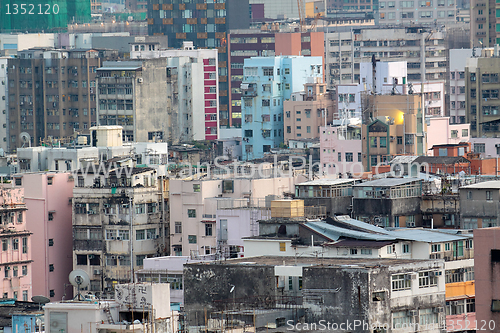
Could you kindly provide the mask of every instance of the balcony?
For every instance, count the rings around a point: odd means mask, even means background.
[[[257,96],[257,85],[255,84],[243,83],[242,82],[240,86],[242,93],[242,97],[245,98],[252,98]]]
[[[483,32],[477,32],[476,35],[479,36],[486,36],[486,32],[482,31]]]

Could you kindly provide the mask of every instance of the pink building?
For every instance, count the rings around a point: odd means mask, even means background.
[[[450,117],[431,117],[428,124],[427,129],[427,155],[433,155],[433,151],[430,150],[433,146],[438,145],[457,144],[461,142],[468,142],[470,138],[470,124],[450,124]]]
[[[328,168],[328,174],[342,174],[343,177],[348,173],[355,175],[363,172],[362,159],[362,151],[361,128],[359,125],[347,125],[343,130],[341,126],[324,126],[320,128],[320,161],[324,170]]]
[[[27,216],[26,211],[27,207],[24,201],[24,190],[21,188],[13,188],[11,184],[2,184],[0,188],[1,193],[0,198],[0,218],[1,224],[0,235],[2,250],[0,257],[0,276],[3,276],[1,293],[3,298],[12,298],[17,300],[30,301],[33,294],[31,285],[33,268],[32,265],[31,251],[32,247],[31,240],[31,233],[27,227]]]
[[[500,330],[499,326],[500,320],[500,227],[495,227],[491,228],[484,228],[474,229],[474,242],[475,246],[474,261],[475,282],[478,287],[475,291],[475,305],[477,325],[478,331],[483,322],[485,323],[484,330],[497,332]],[[497,325],[493,327],[487,325]]]
[[[73,268],[72,255],[72,209],[71,200],[74,183],[72,175],[68,173],[48,173],[26,173],[13,176],[16,188],[23,191],[25,195],[27,228],[33,233],[32,245],[35,250],[32,254],[32,269],[37,272],[32,284],[33,295],[43,295],[50,298],[51,302],[72,298],[72,287],[63,287],[69,283],[68,276]]]

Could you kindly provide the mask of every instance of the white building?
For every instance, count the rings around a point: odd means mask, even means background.
[[[294,178],[289,177],[269,178],[249,178],[197,180],[170,179],[169,186],[170,223],[171,239],[171,255],[180,255],[225,253],[229,252],[237,254],[236,247],[241,246],[241,237],[258,235],[258,229],[255,222],[263,215],[258,213],[260,209],[265,207],[266,197],[270,196],[274,198],[282,196],[284,192],[294,192]],[[249,217],[247,209],[251,212],[255,211],[254,215]],[[217,236],[222,233],[222,237]]]
[[[172,96],[169,96],[169,100],[167,105],[172,129],[178,128],[178,132],[176,140],[180,141],[205,140],[215,140],[219,138],[219,97],[218,82],[219,76],[227,75],[227,68],[218,66],[217,49],[195,49],[192,42],[184,42],[182,49],[159,49],[157,42],[145,43],[133,42],[131,46],[130,59],[144,59],[167,58],[167,89],[171,90]]]
[[[450,120],[452,124],[455,123],[464,124],[466,121],[466,106],[465,76],[466,59],[472,57],[472,49],[451,49],[449,52],[449,58],[450,74],[449,81],[450,91],[448,92],[450,99],[449,110]]]
[[[54,47],[56,38],[56,34],[52,33],[4,33],[0,35],[0,51],[4,51],[6,55],[16,55],[18,51],[26,50],[31,48],[40,47]]]
[[[325,56],[327,84],[331,87],[335,84],[355,84],[360,82],[360,62],[371,62],[373,56],[382,62],[407,61],[407,82],[421,82],[421,74],[422,52],[425,43],[426,81],[441,81],[445,79],[447,56],[446,57],[445,30],[436,30],[431,33],[419,27],[409,27],[403,28],[363,28],[325,34]]]
[[[452,23],[456,23],[456,2],[453,0],[423,0],[405,1],[401,0],[385,1],[379,1],[379,23],[382,25],[414,24],[418,25],[423,24],[432,24],[437,21],[441,24]]]

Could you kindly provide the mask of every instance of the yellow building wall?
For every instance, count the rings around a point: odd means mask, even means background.
[[[463,296],[464,298],[467,296],[474,296],[475,294],[475,281],[467,281],[465,282],[449,283],[445,285],[446,293],[446,299],[451,298],[455,298]]]

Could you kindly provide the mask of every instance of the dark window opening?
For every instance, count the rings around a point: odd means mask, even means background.
[[[491,252],[491,262],[500,262],[500,250],[496,249],[492,249]]]

